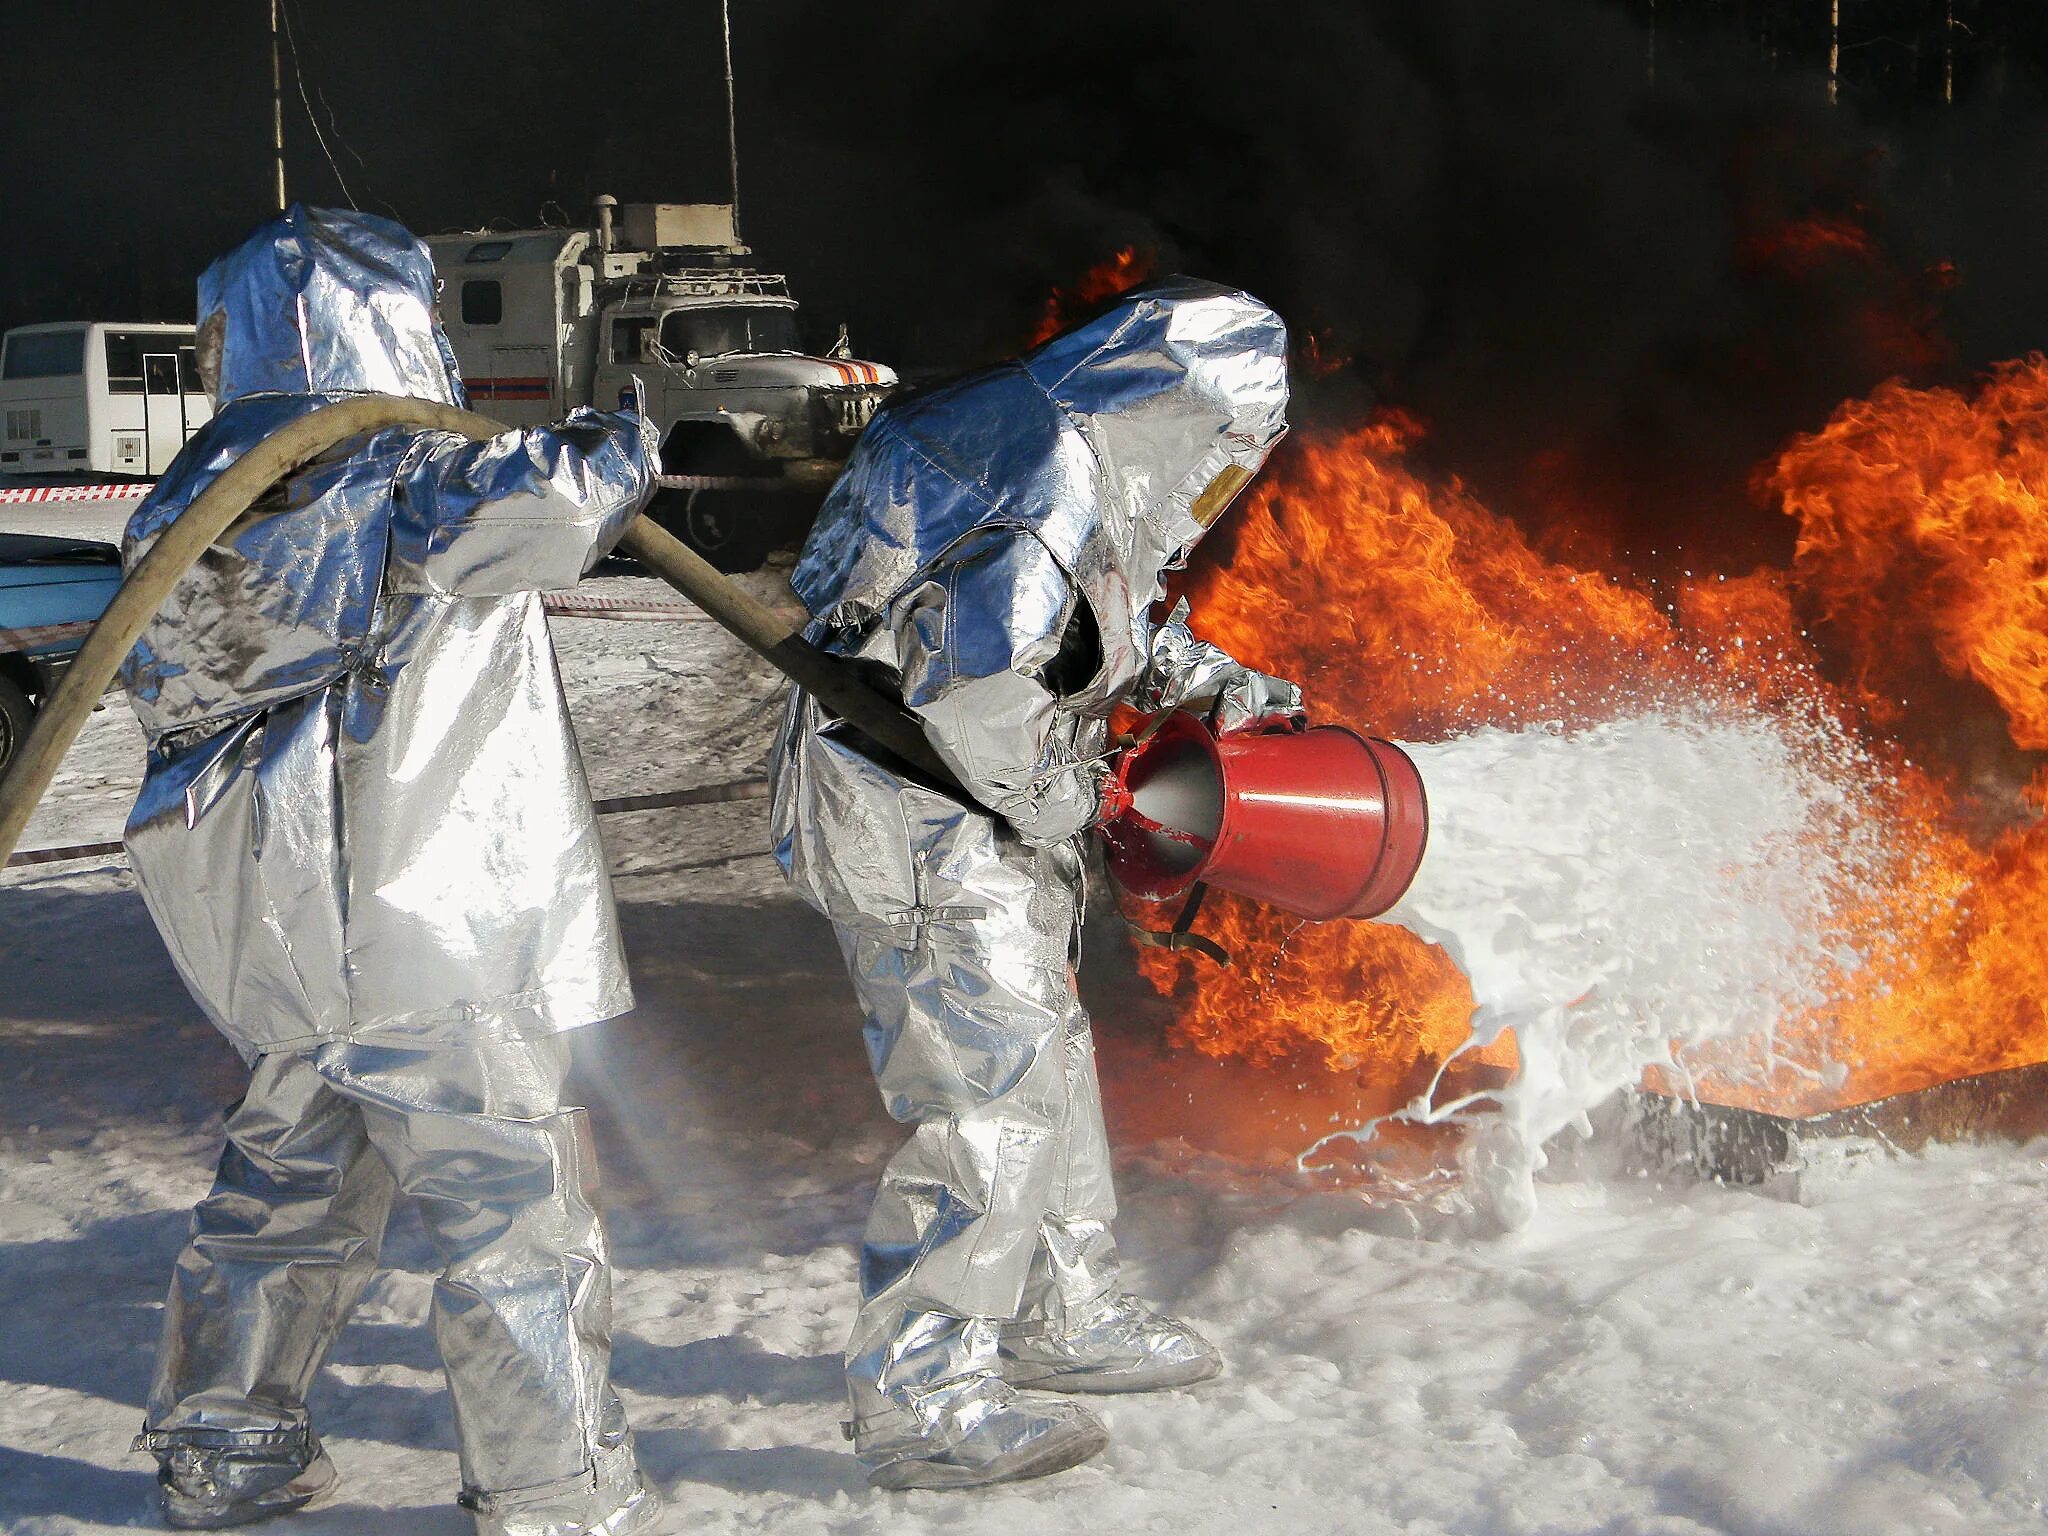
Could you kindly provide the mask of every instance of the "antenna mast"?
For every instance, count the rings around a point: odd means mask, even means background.
[[[273,137],[275,160],[275,192],[278,212],[283,213],[287,207],[282,127],[283,122],[279,22],[279,0],[270,0],[270,25],[273,96]]]
[[[730,15],[730,0],[721,0],[724,52],[725,83],[727,100],[730,183],[730,197],[734,238],[739,239],[738,161]]]

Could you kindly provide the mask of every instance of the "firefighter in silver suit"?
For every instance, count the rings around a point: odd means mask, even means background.
[[[860,1256],[862,1304],[846,1355],[855,1449],[880,1487],[962,1487],[1048,1473],[1088,1457],[1106,1442],[1100,1421],[1076,1404],[1018,1388],[1110,1393],[1191,1384],[1220,1370],[1217,1352],[1186,1324],[1156,1314],[1123,1291],[1111,1228],[1115,1204],[1089,1025],[1075,990],[1086,830],[1102,816],[1109,714],[1121,702],[1152,711],[1211,700],[1229,724],[1299,709],[1297,689],[1244,667],[1188,631],[1184,608],[1155,624],[1162,575],[1185,556],[1284,432],[1286,332],[1275,314],[1245,293],[1175,278],[1127,296],[1106,313],[1016,361],[884,409],[865,434],[807,544],[792,582],[814,617],[812,638],[885,671],[968,796],[928,782],[804,695],[794,700],[776,753],[774,819],[777,855],[802,895],[833,921],[866,1018],[865,1041],[889,1112],[915,1131],[885,1169]]]
[[[412,1195],[443,1262],[431,1316],[455,1411],[465,1504],[483,1536],[562,1536],[642,1530],[656,1518],[609,1375],[609,1283],[584,1112],[563,1103],[564,1032],[631,1007],[612,891],[537,592],[573,583],[615,543],[650,492],[654,444],[641,416],[578,411],[558,427],[515,430],[484,442],[401,427],[344,443],[295,474],[201,557],[145,632],[123,672],[150,749],[127,840],[139,885],[184,981],[252,1069],[247,1094],[228,1112],[226,1149],[175,1269],[141,1446],[157,1455],[167,1519],[179,1529],[230,1526],[304,1506],[336,1481],[306,1411],[307,1388],[373,1270],[393,1198]],[[250,445],[323,404],[367,392],[463,404],[464,390],[434,312],[435,278],[426,248],[398,225],[374,216],[293,207],[206,271],[199,284],[200,366],[219,406],[128,525],[128,564]]]

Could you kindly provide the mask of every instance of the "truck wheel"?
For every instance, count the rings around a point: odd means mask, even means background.
[[[649,513],[715,568],[724,573],[752,572],[760,567],[770,547],[771,533],[759,511],[744,493],[724,491],[691,491],[676,493],[665,492],[655,498]]]
[[[0,676],[0,773],[4,773],[29,732],[34,716],[34,710],[26,694],[10,679]]]

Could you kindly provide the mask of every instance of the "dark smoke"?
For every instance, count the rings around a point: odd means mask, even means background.
[[[1968,351],[1942,339],[1964,221],[1935,205],[1929,183],[1959,165],[1946,136],[1829,107],[1817,73],[1765,71],[1741,35],[1670,36],[1654,83],[1641,19],[1606,0],[1449,0],[1295,4],[1261,9],[1157,4],[1038,6],[1029,37],[1011,21],[966,30],[940,5],[894,6],[885,24],[845,25],[822,42],[826,54],[878,84],[866,143],[884,151],[843,169],[839,198],[902,216],[860,255],[881,287],[905,282],[926,297],[918,338],[942,354],[999,351],[1031,297],[1126,243],[1155,246],[1164,265],[1240,280],[1273,302],[1326,353],[1352,357],[1335,410],[1354,410],[1358,386],[1427,420],[1431,456],[1562,541],[1607,541],[1638,557],[1703,543],[1732,564],[1780,549],[1786,530],[1747,505],[1745,476],[1786,435],[1893,372],[1924,377],[2048,340],[2048,308],[2029,286],[2002,282],[2015,312],[1978,325]],[[2036,215],[2017,244],[2040,254],[2048,224]],[[2014,220],[2003,220],[1992,251],[2011,246]],[[1987,120],[2021,117],[2010,97]]]
[[[1784,521],[1748,501],[1746,477],[1777,443],[1889,374],[1949,376],[2048,342],[2048,136],[2040,132],[2042,24],[2028,0],[1956,0],[1967,31],[1941,31],[1947,0],[1859,0],[1839,107],[1824,99],[1825,6],[1784,0],[1659,0],[1653,37],[1644,0],[1308,0],[1259,8],[1178,0],[1025,6],[736,0],[745,225],[764,262],[791,271],[822,339],[844,317],[868,354],[927,370],[999,356],[1027,334],[1047,292],[1127,244],[1151,247],[1162,264],[1246,284],[1348,365],[1314,392],[1306,411],[1344,420],[1379,399],[1428,422],[1427,455],[1557,544],[1605,545],[1654,570],[1693,560],[1733,567],[1783,551]],[[313,111],[356,198],[424,230],[584,218],[597,191],[637,199],[720,197],[725,163],[715,3],[588,6],[555,0],[469,0],[433,7],[298,0],[291,7]],[[188,312],[191,275],[267,209],[268,5],[238,0],[198,12],[166,6],[46,7],[9,20],[9,88],[0,95],[0,321]],[[342,196],[291,82],[288,160],[295,193],[327,202]],[[1961,39],[1956,105],[1941,103],[1942,45]]]

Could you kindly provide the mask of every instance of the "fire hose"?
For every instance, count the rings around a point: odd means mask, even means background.
[[[272,487],[344,441],[388,427],[411,426],[485,440],[509,429],[486,417],[432,401],[367,394],[315,409],[257,443],[221,473],[159,537],[123,583],[45,706],[0,785],[0,865],[4,865],[67,751],[138,638],[183,574]],[[819,701],[918,772],[949,788],[958,788],[913,717],[896,701],[869,685],[853,665],[822,650],[644,515],[630,526],[619,545]]]

